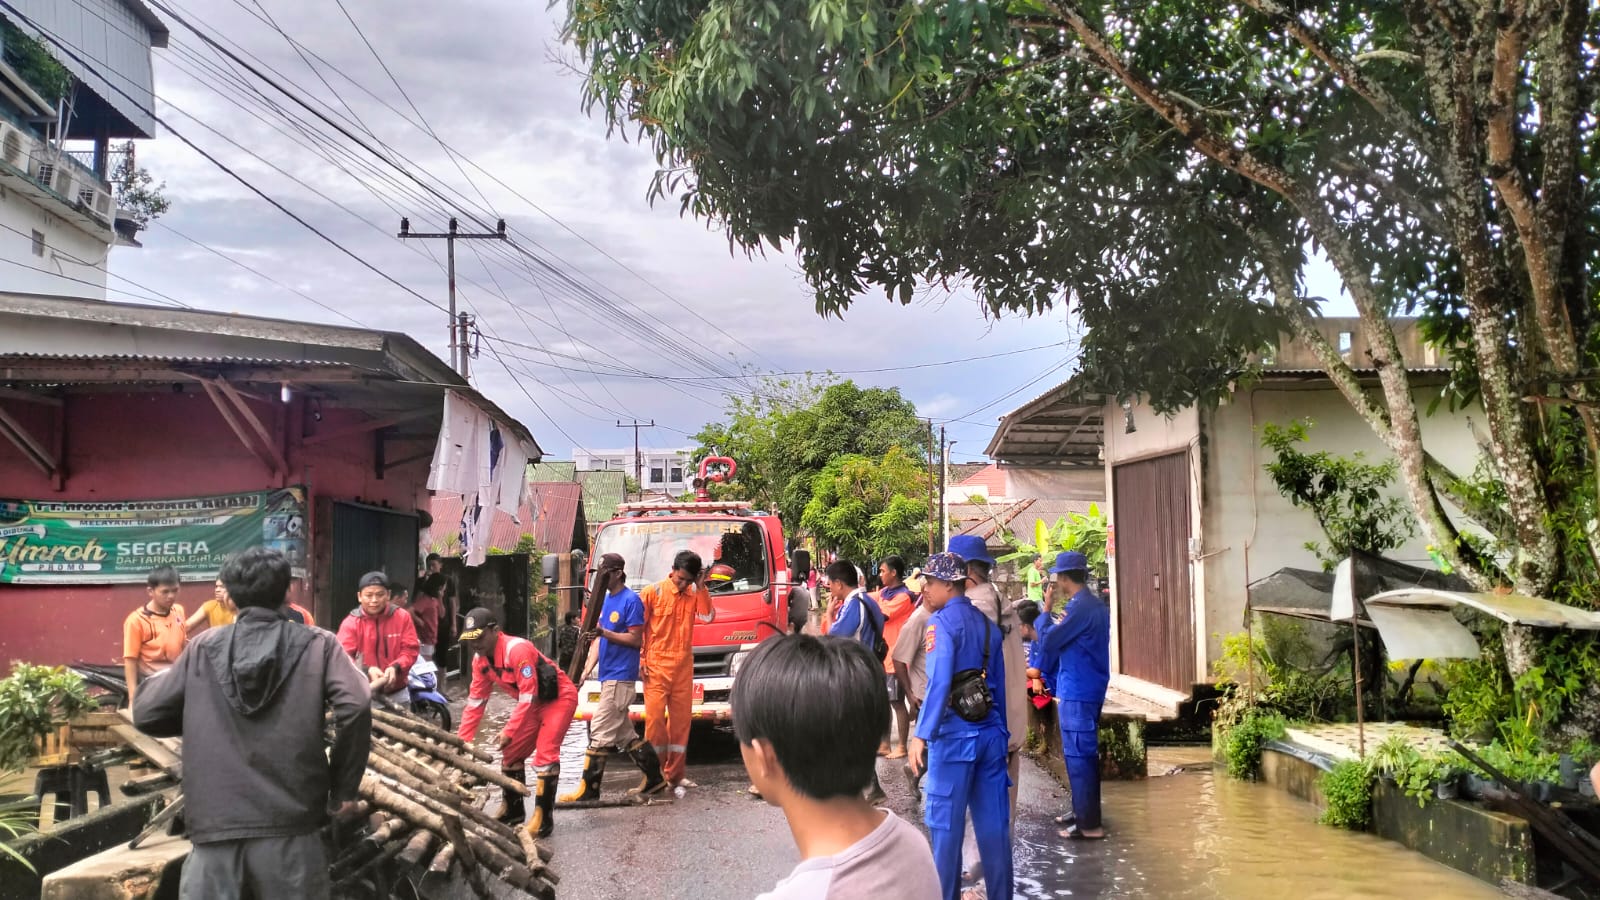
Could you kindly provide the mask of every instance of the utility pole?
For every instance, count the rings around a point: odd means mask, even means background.
[[[469,359],[476,354],[470,337],[475,327],[475,317],[466,313],[458,313],[457,318],[456,341],[455,346],[459,351],[459,364],[458,371],[464,379],[470,379],[470,366]]]
[[[935,477],[936,455],[936,447],[934,440],[933,422],[931,418],[926,420],[927,426],[927,463],[929,492],[928,553],[929,557],[938,551],[936,540],[939,530],[934,521],[934,511],[939,508],[938,498],[936,494],[936,488],[937,482]]]
[[[399,234],[400,239],[445,239],[447,246],[448,309],[447,325],[450,342],[450,366],[465,378],[468,374],[466,325],[458,320],[456,296],[455,241],[459,239],[486,239],[507,240],[505,221],[501,218],[497,224],[497,231],[490,233],[464,233],[459,231],[458,220],[454,217],[449,218],[447,233],[420,233],[410,231],[409,219],[402,217]]]
[[[948,445],[945,439],[945,426],[941,425],[939,430],[940,464],[938,481],[939,491],[939,505],[940,515],[939,530],[941,546],[948,546],[948,507],[946,496],[948,469]]]
[[[655,427],[653,420],[647,423],[640,423],[635,419],[630,425],[617,421],[617,428],[633,428],[634,436],[635,479],[642,495],[644,487],[642,472],[643,465],[639,445],[639,429],[644,428]]]

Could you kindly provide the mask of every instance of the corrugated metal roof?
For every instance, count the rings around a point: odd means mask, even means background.
[[[119,362],[210,365],[295,366],[322,367],[343,366],[353,368],[360,368],[341,361],[228,356],[184,356],[129,354],[54,354],[15,352],[0,355],[0,360],[28,360],[70,362]]]
[[[949,504],[948,509],[953,531],[958,534],[980,536],[991,546],[1000,546],[1004,543],[999,536],[1002,528],[1017,533],[1013,522],[1035,502],[1032,498],[1005,503],[985,504]]]
[[[541,482],[529,484],[529,502],[535,517],[535,534],[541,549],[547,552],[567,552],[574,549],[574,538],[582,517],[583,491],[581,484],[569,482]]]
[[[546,482],[577,481],[576,463],[572,461],[564,461],[557,460],[538,462],[530,465],[528,473],[529,482]]]
[[[626,499],[626,474],[619,471],[580,471],[575,474],[583,492],[585,516],[591,524],[614,518],[618,508]]]
[[[548,553],[568,552],[572,550],[574,533],[582,506],[581,485],[569,482],[529,483],[529,495],[515,520],[507,513],[496,510],[491,528],[489,548],[509,552],[515,549],[524,534],[532,534],[540,551]],[[461,496],[440,493],[430,498],[428,507],[435,523],[429,528],[428,543],[438,544],[450,537],[458,537],[464,509]]]

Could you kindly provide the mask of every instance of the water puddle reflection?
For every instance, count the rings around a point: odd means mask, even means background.
[[[1106,783],[1103,801],[1110,839],[1103,842],[1076,842],[1060,838],[1047,810],[1023,810],[1016,831],[1016,895],[1039,900],[1064,897],[1153,897],[1192,900],[1267,898],[1274,900],[1313,900],[1354,897],[1391,900],[1445,897],[1467,899],[1502,897],[1497,889],[1375,836],[1342,831],[1316,824],[1314,809],[1280,791],[1258,784],[1237,782],[1206,770],[1130,782]],[[1206,750],[1152,751],[1151,772],[1164,771],[1178,764],[1206,760]]]

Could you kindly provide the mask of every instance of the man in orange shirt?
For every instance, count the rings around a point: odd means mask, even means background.
[[[179,573],[172,566],[162,566],[152,570],[147,577],[147,602],[129,615],[124,621],[124,667],[128,690],[128,701],[131,709],[139,681],[169,667],[182,651],[186,643],[185,609],[176,602],[180,587]]]
[[[646,587],[640,594],[646,617],[640,671],[644,686],[645,718],[645,740],[652,745],[661,761],[661,770],[667,784],[676,787],[685,780],[687,743],[689,738],[692,713],[693,671],[693,625],[712,622],[716,614],[709,594],[701,583],[704,563],[698,554],[688,550],[677,553],[669,578]]]
[[[889,556],[879,565],[879,574],[883,587],[875,596],[884,618],[882,630],[884,640],[892,650],[904,625],[910,618],[916,606],[916,597],[904,583],[906,564],[900,556]],[[887,657],[884,662],[887,689],[895,728],[899,737],[899,749],[892,748],[893,732],[886,738],[880,748],[880,754],[890,759],[905,758],[910,729],[910,716],[906,697],[895,675],[894,660]]]

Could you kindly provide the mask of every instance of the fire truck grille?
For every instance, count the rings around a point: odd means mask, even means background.
[[[738,648],[696,648],[694,652],[694,677],[723,677],[732,675],[731,665],[734,655],[738,652]]]

